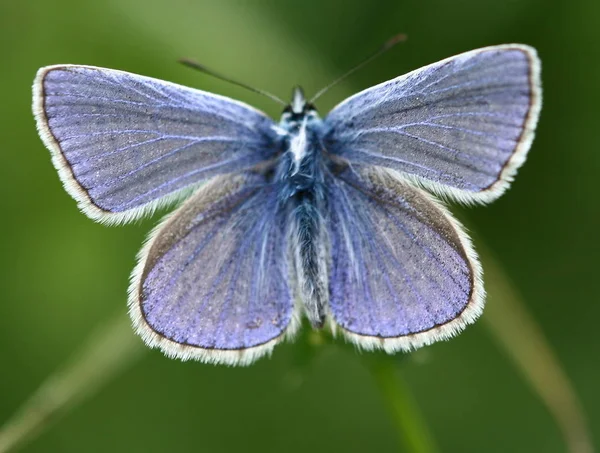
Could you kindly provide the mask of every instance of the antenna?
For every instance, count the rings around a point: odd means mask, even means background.
[[[185,66],[192,68],[221,80],[225,81],[266,97],[286,107],[286,103],[276,96],[266,91],[252,87],[241,82],[234,80],[214,71],[199,63],[195,61],[190,59],[183,58],[178,61]]]
[[[407,37],[406,35],[401,33],[393,36],[389,39],[377,50],[372,54],[356,65],[348,71],[320,90],[311,98],[309,102],[312,103],[318,98],[331,88],[376,58],[399,43],[406,41]]]

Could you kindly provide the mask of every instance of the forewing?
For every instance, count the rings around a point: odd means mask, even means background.
[[[341,103],[325,118],[328,129],[325,144],[328,150],[353,162],[376,165],[399,170],[433,192],[463,202],[489,202],[502,194],[523,162],[532,142],[541,104],[540,64],[534,49],[523,45],[503,45],[474,50],[425,67],[361,92]]]
[[[67,190],[78,202],[81,209],[93,219],[113,223],[132,220],[157,207],[182,196],[201,181],[216,174],[236,171],[253,166],[273,155],[271,120],[259,111],[234,100],[159,80],[114,70],[86,66],[61,65],[39,69],[34,85],[34,112],[41,137],[52,153],[53,161]]]
[[[275,187],[264,184],[262,177],[252,174],[216,176],[187,201],[156,230],[140,254],[139,263],[133,274],[129,300],[130,310],[136,329],[149,346],[161,348],[167,355],[184,359],[195,359],[207,362],[231,364],[246,364],[271,351],[275,344],[294,332],[297,324],[294,320],[292,297],[290,293],[286,238],[286,217],[278,206]]]
[[[328,197],[330,221],[328,222],[331,247],[330,308],[334,331],[338,328],[352,341],[366,349],[380,348],[390,352],[415,348],[454,335],[476,319],[482,311],[483,293],[480,277],[480,267],[469,240],[456,220],[427,193],[394,177],[388,170],[369,166],[355,166],[354,170],[349,168],[330,181]]]

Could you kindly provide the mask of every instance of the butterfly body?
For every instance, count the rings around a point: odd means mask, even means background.
[[[324,185],[325,177],[330,163],[323,145],[323,122],[319,117],[314,106],[306,103],[301,88],[296,88],[293,93],[292,101],[284,112],[277,128],[279,132],[281,154],[277,166],[278,181],[281,185],[279,192],[280,203],[287,214],[289,225],[290,247],[296,281],[306,315],[314,327],[322,327],[325,321],[325,310],[328,298],[328,291],[326,278],[327,268],[325,218],[327,199]]]
[[[171,203],[187,199],[151,233],[131,277],[129,308],[134,327],[147,344],[177,358],[227,364],[248,364],[271,351],[278,342],[294,336],[304,315],[316,328],[327,327],[365,350],[381,349],[387,352],[408,351],[455,335],[482,313],[484,297],[480,265],[470,241],[460,224],[431,193],[462,203],[487,203],[499,197],[509,186],[531,145],[541,106],[540,64],[534,49],[517,43],[478,49],[449,58],[372,87],[348,98],[322,118],[297,88],[278,123],[252,107],[229,98],[130,73],[91,66],[59,65],[40,69],[34,83],[33,109],[39,131],[67,191],[76,199],[82,211],[95,220],[113,224],[131,221]]]

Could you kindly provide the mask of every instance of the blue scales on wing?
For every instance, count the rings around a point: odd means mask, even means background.
[[[483,291],[481,287],[479,264],[468,239],[456,221],[427,193],[398,179],[387,170],[372,166],[354,165],[331,177],[327,186],[329,218],[328,224],[331,254],[330,275],[330,309],[333,320],[351,340],[365,348],[383,348],[390,352],[410,349],[456,333],[478,316],[482,308]]]
[[[324,139],[326,149],[352,162],[383,166],[397,170],[435,192],[460,201],[490,201],[501,195],[524,160],[532,140],[540,106],[539,63],[534,49],[521,45],[505,45],[475,50],[438,62],[363,91],[349,98],[332,110],[325,120],[328,131]]]
[[[289,280],[287,217],[278,202],[276,187],[266,183],[263,176],[251,173],[215,177],[186,202],[158,228],[141,254],[140,262],[133,276],[130,300],[130,309],[139,332],[150,345],[160,347],[168,354],[184,358],[196,358],[223,363],[245,363],[267,352],[293,328],[293,306]]]
[[[53,153],[53,160],[67,189],[79,202],[85,213],[96,219],[111,222],[125,221],[138,217],[159,204],[177,197],[207,178],[219,174],[244,170],[274,155],[272,120],[255,109],[235,100],[166,82],[115,70],[91,67],[66,65],[40,69],[35,83],[36,97],[34,109],[40,133]]]

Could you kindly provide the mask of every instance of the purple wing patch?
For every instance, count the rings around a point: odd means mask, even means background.
[[[58,66],[40,69],[34,87],[34,110],[41,135],[52,152],[54,162],[67,189],[78,200],[83,211],[94,219],[111,222],[131,220],[156,207],[157,202],[166,202],[201,181],[214,175],[242,170],[265,160],[273,153],[271,120],[260,112],[237,101],[159,80],[114,70],[81,66]]]
[[[351,340],[366,348],[383,348],[390,352],[409,349],[454,335],[481,313],[483,291],[481,287],[479,264],[468,239],[460,229],[460,225],[426,193],[397,179],[387,170],[370,166],[355,166],[353,170],[349,168],[331,180],[329,186],[329,233],[331,244],[330,309],[333,320]]]
[[[133,274],[130,301],[130,310],[138,331],[149,345],[161,348],[167,354],[185,359],[192,358],[221,363],[245,364],[270,351],[275,344],[295,329],[292,319],[293,305],[290,291],[287,256],[286,217],[278,205],[274,186],[264,184],[263,177],[253,174],[242,174],[233,176],[219,176],[209,182],[161,225],[142,253],[139,264]]]
[[[354,162],[388,167],[403,172],[437,193],[464,202],[488,202],[498,197],[508,186],[517,169],[523,162],[532,140],[539,113],[541,98],[539,63],[534,49],[520,45],[505,45],[471,51],[428,66],[368,89],[344,101],[331,112],[325,120],[329,131],[326,144],[329,151]]]

